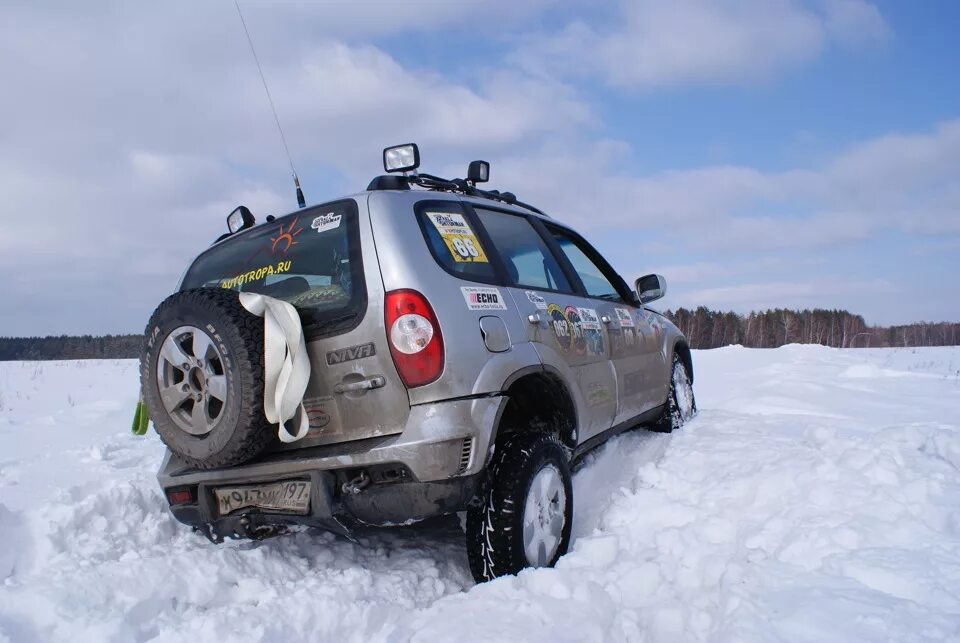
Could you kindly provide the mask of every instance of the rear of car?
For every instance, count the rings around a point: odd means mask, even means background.
[[[474,283],[466,291],[437,263],[428,259],[424,233],[424,193],[374,192],[302,210],[220,241],[197,258],[184,276],[180,289],[223,288],[266,295],[293,304],[300,312],[312,369],[304,401],[311,428],[304,439],[288,444],[275,441],[266,453],[248,463],[221,469],[196,469],[169,451],[158,476],[177,519],[202,529],[213,538],[264,535],[270,524],[307,523],[337,530],[349,522],[399,522],[462,509],[473,496],[503,401],[489,363],[503,357],[493,370],[508,370],[509,327],[520,323],[515,312],[496,300],[495,287],[479,293]],[[457,198],[429,199],[434,220],[458,208]]]

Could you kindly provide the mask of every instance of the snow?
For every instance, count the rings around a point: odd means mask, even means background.
[[[839,350],[813,346],[787,346],[773,351],[732,347],[694,353],[699,416],[672,436],[632,431],[586,457],[576,473],[574,544],[555,569],[531,570],[476,587],[470,577],[456,516],[410,527],[364,531],[355,541],[307,530],[261,543],[233,541],[216,547],[170,518],[153,476],[163,451],[155,433],[140,439],[128,433],[138,386],[134,361],[0,363],[0,584],[0,641],[150,640],[525,641],[929,641],[960,640],[960,348]]]

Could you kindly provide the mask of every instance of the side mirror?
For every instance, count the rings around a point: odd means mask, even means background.
[[[642,305],[659,299],[665,296],[667,289],[666,279],[662,276],[657,274],[650,274],[637,279],[635,283],[635,289]]]

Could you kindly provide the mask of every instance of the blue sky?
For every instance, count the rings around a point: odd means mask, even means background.
[[[664,307],[704,305],[743,312],[777,306],[848,308],[876,325],[960,317],[960,81],[960,48],[955,41],[960,5],[954,2],[868,2],[864,0],[636,0],[610,3],[496,0],[464,3],[411,0],[402,11],[383,3],[242,2],[310,203],[361,190],[378,170],[381,147],[413,139],[421,144],[425,171],[460,174],[473,157],[491,161],[491,186],[513,191],[582,230],[629,279],[654,270],[666,274],[671,290]],[[13,2],[0,9],[0,72],[9,100],[0,103],[0,187],[5,197],[0,206],[1,335],[139,332],[153,307],[172,289],[189,259],[221,231],[225,214],[241,201],[261,215],[294,207],[286,163],[235,10],[230,2],[147,5]]]

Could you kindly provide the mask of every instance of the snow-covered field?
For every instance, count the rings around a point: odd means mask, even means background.
[[[700,415],[680,432],[668,436],[638,432],[621,436],[588,457],[575,476],[576,508],[573,548],[556,569],[532,570],[480,586],[472,584],[457,519],[360,534],[357,541],[307,531],[261,543],[232,542],[216,547],[171,519],[153,478],[162,450],[155,434],[139,439],[128,433],[138,384],[134,361],[0,363],[0,641],[256,640],[417,641],[870,641],[960,640],[960,349],[834,349],[792,345],[776,350],[719,349],[694,354]]]

